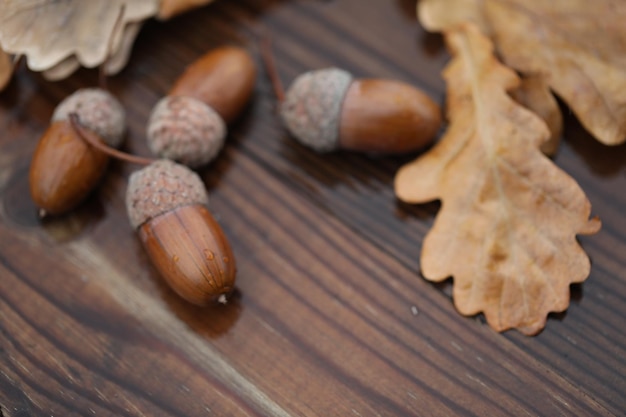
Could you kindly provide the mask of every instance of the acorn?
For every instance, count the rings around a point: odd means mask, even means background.
[[[265,37],[261,48],[264,63],[279,103],[279,112],[284,124],[293,137],[302,144],[322,153],[342,149],[375,154],[400,154],[422,149],[434,140],[442,122],[441,109],[427,94],[409,84],[393,80],[377,79],[356,79],[347,71],[337,68],[330,68],[307,72],[297,77],[285,93],[277,72],[270,44],[270,37]]]
[[[427,146],[434,140],[442,122],[441,109],[428,95],[409,84],[393,80],[375,79],[354,79],[350,73],[337,68],[330,68],[307,72],[297,77],[287,91],[280,106],[280,114],[285,125],[292,135],[303,144],[319,152],[329,152],[341,149],[370,153],[397,154],[415,151]]]
[[[198,59],[187,68],[174,84],[168,95],[157,103],[151,114],[147,128],[147,139],[150,150],[159,157],[172,159],[194,168],[207,164],[215,158],[223,146],[227,132],[226,126],[239,115],[247,103],[253,91],[256,77],[256,67],[249,53],[243,48],[232,46],[225,46],[213,50]]]
[[[75,114],[82,127],[95,133],[102,142],[114,147],[119,146],[123,139],[126,127],[124,110],[120,103],[108,92],[98,89],[81,89],[69,96],[57,106],[52,118],[52,122],[39,141],[32,158],[29,175],[30,194],[35,204],[39,207],[41,216],[63,214],[74,208],[84,200],[95,187],[105,173],[109,157],[84,141],[78,133],[75,125],[69,119],[70,114]]]
[[[225,302],[228,296],[234,289],[236,270],[235,260],[230,246],[224,233],[207,208],[208,202],[208,195],[203,183],[198,175],[185,166],[163,158],[154,162],[130,175],[126,197],[126,206],[131,225],[137,230],[140,239],[154,266],[172,289],[184,299],[193,304],[203,306],[216,301]]]

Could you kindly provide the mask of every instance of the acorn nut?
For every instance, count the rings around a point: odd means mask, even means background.
[[[29,182],[31,198],[40,210],[40,216],[63,214],[74,208],[86,198],[103,176],[109,159],[107,155],[94,148],[84,141],[68,117],[72,114],[76,116],[81,126],[95,133],[101,141],[111,146],[118,146],[123,139],[126,127],[124,110],[120,103],[108,92],[97,89],[81,89],[69,96],[57,106],[52,118],[52,122],[39,141],[33,155],[29,172]]]
[[[426,94],[410,85],[399,81],[376,79],[354,79],[350,73],[337,68],[329,68],[305,73],[296,78],[286,93],[280,108],[281,117],[290,133],[303,144],[319,152],[327,152],[342,149],[372,153],[385,153],[390,154],[411,152],[424,147],[434,140],[442,121],[440,107]]]
[[[207,208],[208,195],[200,177],[188,168],[169,160],[163,159],[154,162],[130,176],[126,197],[126,206],[131,224],[138,232],[141,241],[153,264],[171,288],[180,296],[189,302],[201,306],[216,301],[225,302],[226,298],[234,289],[236,269],[233,253],[224,233]]]
[[[174,84],[167,97],[161,100],[152,111],[147,128],[148,145],[152,152],[162,158],[172,159],[194,168],[207,164],[215,158],[223,146],[227,132],[226,124],[232,122],[241,112],[247,103],[253,91],[256,77],[256,67],[248,52],[243,47],[225,46],[211,51],[201,57],[189,66]]]

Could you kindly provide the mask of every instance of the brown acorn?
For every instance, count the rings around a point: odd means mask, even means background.
[[[148,146],[152,152],[162,158],[172,159],[194,168],[207,164],[215,158],[223,146],[227,133],[226,125],[234,120],[241,112],[247,103],[253,91],[256,77],[256,67],[248,52],[241,47],[226,46],[212,50],[191,64],[177,80],[167,96],[160,100],[152,111],[147,127]]]
[[[77,206],[92,190],[104,173],[108,162],[108,156],[102,153],[85,142],[80,138],[69,120],[61,120],[52,123],[40,140],[32,159],[29,176],[30,189],[31,197],[40,210],[40,215],[57,215],[65,213]]]
[[[103,176],[108,162],[108,156],[94,148],[83,140],[72,123],[68,118],[71,113],[76,115],[82,127],[97,133],[101,140],[111,146],[118,146],[122,140],[125,131],[124,110],[117,100],[107,92],[97,89],[83,89],[76,92],[61,102],[55,111],[52,123],[40,139],[32,158],[29,175],[29,181],[31,197],[40,210],[40,215],[59,215],[71,210],[86,198]]]
[[[411,152],[427,146],[434,140],[442,122],[441,109],[427,94],[409,84],[393,80],[379,79],[356,79],[347,71],[336,68],[330,68],[307,72],[297,77],[285,93],[279,77],[271,50],[271,38],[265,37],[261,47],[264,63],[279,103],[279,111],[284,124],[297,141],[321,153],[342,149],[375,154],[397,154]]]
[[[217,301],[225,302],[227,297],[234,289],[236,270],[235,260],[230,246],[224,233],[207,208],[208,195],[202,181],[198,175],[186,167],[169,160],[158,160],[131,175],[126,196],[126,205],[131,224],[138,232],[141,241],[153,264],[168,284],[176,293],[189,302],[201,306]]]
[[[280,114],[288,130],[297,140],[319,152],[326,152],[342,149],[372,153],[398,154],[414,151],[424,147],[434,140],[442,121],[440,107],[427,95],[411,85],[397,81],[380,79],[354,79],[348,72],[335,68],[329,68],[305,73],[296,78],[286,93],[280,107]]]

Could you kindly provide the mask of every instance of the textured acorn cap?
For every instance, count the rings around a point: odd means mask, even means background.
[[[342,104],[349,86],[352,82],[353,78],[351,74],[338,68],[329,68],[305,73],[297,77],[287,91],[280,109],[282,118],[286,126],[293,136],[303,144],[310,147],[319,152],[328,152],[338,148],[339,138],[339,126]]]
[[[95,133],[109,145],[113,147],[118,147],[123,140],[126,129],[126,119],[125,110],[116,98],[106,91],[98,88],[86,88],[78,90],[63,100],[56,108],[52,117],[52,121],[63,120],[68,120],[71,113],[76,113],[81,124]]]
[[[194,98],[186,96],[167,96],[160,100],[153,109],[148,123],[147,134],[148,145],[151,151],[160,157],[174,160],[194,168],[207,164],[215,158],[223,146],[226,135],[226,126],[220,115],[209,106]]]
[[[196,173],[185,166],[163,158],[154,162],[140,170],[133,173],[129,178],[126,196],[126,206],[131,225],[136,229],[145,222],[153,218],[182,206],[197,204],[208,205],[208,194],[202,180]]]

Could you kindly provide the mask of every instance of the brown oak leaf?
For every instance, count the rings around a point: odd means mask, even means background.
[[[433,0],[421,0],[418,5],[418,14],[423,25],[430,31],[440,31],[464,21],[474,22],[494,41],[498,52],[507,65],[525,74],[541,75],[553,91],[565,101],[588,131],[601,142],[608,145],[617,145],[626,141],[626,24],[626,2],[619,0]]]
[[[444,71],[447,88],[447,111],[450,124],[443,138],[430,151],[400,169],[395,179],[396,196],[405,202],[420,203],[441,199],[442,203],[434,225],[424,240],[421,256],[422,273],[430,281],[442,281],[452,276],[454,280],[453,298],[457,310],[466,316],[483,312],[489,325],[499,332],[513,327],[528,335],[537,334],[545,325],[548,313],[566,310],[569,303],[569,284],[586,280],[590,270],[589,258],[576,240],[576,234],[592,234],[600,229],[599,219],[589,219],[590,203],[576,182],[540,152],[540,146],[550,135],[545,123],[537,116],[514,101],[507,93],[519,86],[520,80],[516,73],[498,62],[493,53],[493,45],[474,25],[466,24],[446,33],[446,41],[453,58]]]

